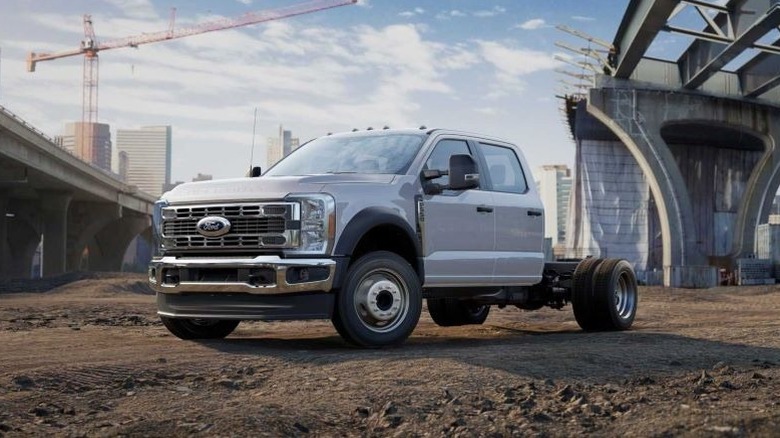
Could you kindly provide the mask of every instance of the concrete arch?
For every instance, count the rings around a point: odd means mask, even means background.
[[[691,206],[687,191],[678,192],[675,187],[684,187],[684,182],[675,161],[668,148],[660,137],[658,130],[648,130],[643,126],[641,117],[636,110],[637,94],[636,90],[595,89],[591,91],[586,111],[596,118],[618,137],[628,149],[637,162],[647,180],[656,203],[660,220],[663,248],[662,255],[664,270],[671,266],[703,265],[704,261],[700,254],[690,254],[691,242],[695,232],[691,211]],[[630,108],[621,108],[621,102],[628,103]],[[665,283],[670,286],[669,276],[665,274]],[[659,143],[664,147],[658,148]]]
[[[80,269],[80,264],[83,252],[85,248],[89,247],[90,241],[102,230],[118,219],[122,217],[122,211],[121,207],[115,204],[106,203],[84,202],[74,202],[69,210],[68,223],[67,266],[69,271]]]
[[[750,150],[759,150],[765,153],[770,147],[771,138],[765,134],[743,125],[703,118],[696,118],[692,119],[683,119],[667,120],[660,124],[660,133],[666,144],[678,142],[707,144],[719,148],[728,148]],[[709,130],[703,135],[692,135],[692,133],[697,132],[697,128],[705,128]],[[726,145],[736,141],[740,147],[731,147]],[[668,132],[673,128],[680,128],[675,132]],[[734,132],[739,132],[735,139]]]
[[[775,192],[780,185],[780,154],[775,144],[780,135],[780,108],[763,104],[696,93],[637,88],[629,81],[615,81],[607,88],[591,89],[586,109],[588,113],[600,121],[625,145],[645,176],[656,203],[662,236],[664,279],[666,285],[696,285],[699,277],[714,276],[714,268],[710,268],[708,259],[699,249],[696,224],[688,187],[670,147],[661,132],[677,125],[697,125],[708,126],[739,139],[743,135],[744,144],[737,142],[736,149],[743,147],[761,154],[753,168],[744,170],[748,175],[733,224],[732,248],[728,256],[731,260],[754,251],[756,227],[766,220]],[[673,280],[677,273],[690,280]]]
[[[150,218],[146,216],[125,216],[111,222],[95,235],[88,244],[90,257],[89,264],[91,270],[102,271],[120,271],[122,267],[122,262],[127,248],[132,239],[143,232],[150,227]]]
[[[667,145],[678,143],[688,145],[705,145],[712,148],[723,149],[732,149],[760,153],[760,157],[749,171],[748,178],[744,181],[745,191],[740,201],[732,231],[731,248],[727,256],[731,260],[754,252],[755,230],[761,220],[760,213],[755,212],[756,206],[766,207],[766,197],[764,191],[756,192],[757,188],[766,187],[767,164],[772,162],[776,147],[773,137],[765,132],[756,131],[755,127],[713,118],[691,118],[666,121],[660,125],[661,136]],[[680,128],[680,132],[695,133],[703,132],[696,128],[706,128],[705,134],[680,138],[667,131],[671,127]],[[770,165],[772,173],[776,172],[780,167]],[[773,196],[770,196],[768,208],[773,201]],[[775,193],[777,186],[775,186],[771,193]]]

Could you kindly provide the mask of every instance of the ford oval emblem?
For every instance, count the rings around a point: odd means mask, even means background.
[[[215,216],[209,216],[203,218],[198,221],[196,226],[198,233],[206,237],[219,237],[228,233],[231,227],[230,221],[223,217]]]

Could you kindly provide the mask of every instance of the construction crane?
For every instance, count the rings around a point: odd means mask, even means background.
[[[142,34],[103,42],[97,40],[94,30],[91,15],[83,15],[84,37],[79,48],[52,53],[29,53],[27,59],[27,72],[34,72],[38,62],[83,55],[84,59],[83,91],[82,100],[82,128],[89,126],[88,145],[92,151],[93,125],[97,122],[98,104],[98,84],[99,72],[98,53],[105,50],[127,47],[137,47],[141,45],[170,40],[211,32],[267,22],[357,3],[358,0],[314,0],[307,2],[279,8],[246,13],[236,18],[222,18],[179,29],[175,29],[175,8],[171,12],[168,30]]]

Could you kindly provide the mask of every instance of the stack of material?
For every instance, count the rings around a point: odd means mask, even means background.
[[[770,259],[773,265],[773,275],[775,279],[780,278],[780,224],[775,224],[770,222],[769,224],[762,224],[757,227],[756,246],[756,254],[759,259]]]
[[[775,280],[773,276],[773,265],[771,260],[767,259],[743,258],[737,260],[737,279],[738,285],[749,285],[774,284]]]

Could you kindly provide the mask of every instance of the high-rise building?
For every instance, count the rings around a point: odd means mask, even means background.
[[[299,138],[293,138],[290,130],[285,130],[281,124],[279,127],[279,134],[275,137],[269,137],[267,140],[267,167],[269,168],[298,147],[300,143]]]
[[[109,125],[101,123],[91,123],[75,122],[66,124],[63,135],[55,136],[55,141],[59,146],[64,148],[81,159],[95,166],[107,171],[111,171],[111,167],[112,145]]]
[[[117,129],[117,148],[120,153],[126,153],[127,160],[126,183],[137,186],[142,191],[157,196],[162,193],[166,185],[170,183],[171,169],[171,157],[172,135],[171,126],[146,126],[136,130],[122,129]]]
[[[544,165],[537,170],[536,176],[538,179],[537,184],[545,210],[545,237],[551,238],[553,246],[560,245],[565,242],[566,230],[566,224],[568,216],[569,206],[569,201],[572,184],[571,170],[565,165]]]
[[[282,156],[282,151],[281,142],[279,137],[268,137],[267,142],[267,146],[266,151],[267,155],[266,159],[266,163],[267,169],[271,167],[276,163],[281,160]]]

